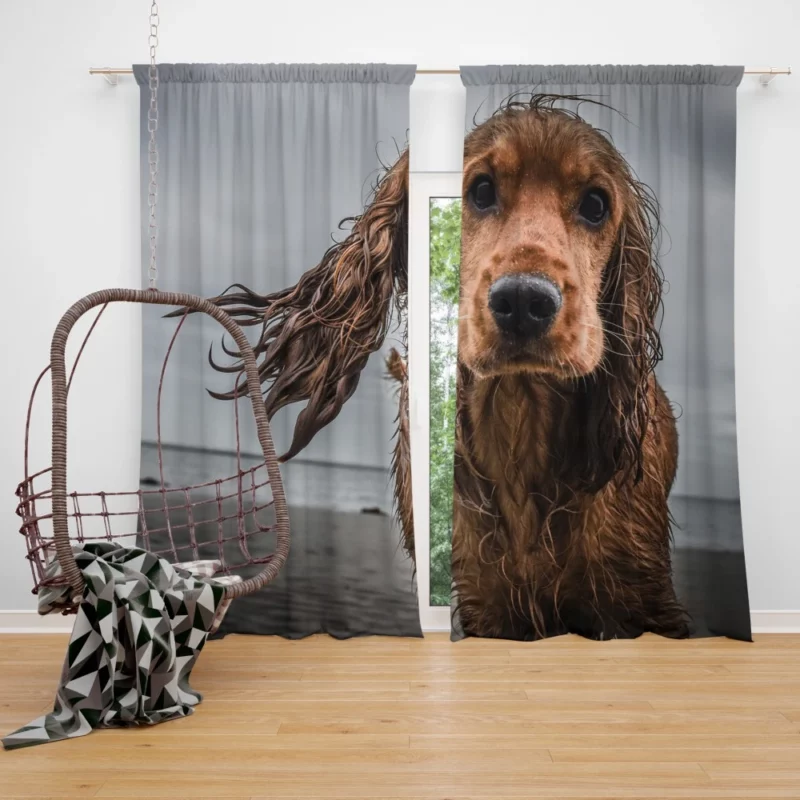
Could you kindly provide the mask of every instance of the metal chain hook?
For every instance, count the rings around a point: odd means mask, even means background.
[[[159,158],[156,137],[156,133],[158,126],[158,90],[159,80],[156,62],[156,53],[158,42],[159,12],[157,2],[153,0],[150,11],[148,40],[150,55],[149,77],[150,103],[147,116],[149,137],[148,152],[149,174],[148,199],[149,219],[148,227],[150,256],[148,272],[149,288],[155,291],[157,279],[157,240],[158,230],[156,216],[156,210],[158,190],[157,182]]]

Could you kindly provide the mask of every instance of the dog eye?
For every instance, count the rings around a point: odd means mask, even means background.
[[[604,222],[608,215],[609,211],[609,198],[605,191],[598,189],[590,189],[584,196],[579,206],[578,211],[579,216],[586,222],[593,226],[597,226]]]
[[[497,201],[496,191],[494,183],[489,176],[483,175],[475,179],[469,191],[469,195],[472,202],[475,207],[480,210],[486,210],[496,205]]]

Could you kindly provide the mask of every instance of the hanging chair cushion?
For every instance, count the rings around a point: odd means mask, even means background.
[[[74,547],[76,561],[87,584],[70,639],[53,711],[3,738],[3,747],[10,749],[81,736],[98,727],[151,724],[189,715],[202,696],[189,686],[189,676],[210,631],[219,624],[218,614],[225,606],[223,581],[211,579],[218,562],[196,562],[176,567],[146,551],[103,541]],[[41,590],[39,613],[63,607],[69,587],[57,586]],[[55,560],[48,569],[48,578],[58,577],[59,567]]]

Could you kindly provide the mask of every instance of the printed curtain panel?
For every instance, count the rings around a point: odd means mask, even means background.
[[[432,494],[432,546],[452,535],[451,587],[443,583],[433,594],[452,593],[454,635],[534,639],[570,632],[596,639],[635,637],[647,631],[671,637],[720,635],[751,639],[739,503],[734,387],[733,278],[736,94],[742,67],[462,67],[467,100],[463,195],[432,215],[433,243],[447,241],[454,215],[461,217],[461,252],[432,260],[432,415],[445,424],[453,445],[433,448],[432,476],[449,471],[445,458],[454,458],[454,489]]]
[[[278,579],[263,591],[234,601],[220,631],[300,637],[324,631],[340,638],[360,634],[421,635],[413,567],[401,541],[391,477],[392,457],[400,464],[397,486],[407,486],[406,440],[395,433],[407,420],[405,291],[407,157],[400,155],[406,144],[413,65],[164,64],[159,66],[159,288],[213,297],[251,333],[261,367],[264,395],[282,468],[291,524],[291,553]],[[229,399],[237,380],[236,358],[213,321],[189,318],[171,355],[160,412],[165,471],[172,486],[195,486],[235,472],[236,433],[228,400],[208,398],[208,389]],[[156,310],[144,309],[143,486],[158,485],[156,398],[162,362],[173,331]],[[141,89],[143,252],[147,257],[147,67],[134,68]],[[258,464],[260,451],[253,421],[244,413],[240,420],[244,468]],[[207,525],[217,526],[217,503],[229,501],[209,496]],[[235,537],[236,531],[223,530],[220,538]],[[413,550],[409,511],[408,549]],[[202,557],[219,558],[216,547]]]

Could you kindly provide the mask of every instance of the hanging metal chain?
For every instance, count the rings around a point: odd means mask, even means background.
[[[157,182],[159,159],[156,138],[156,134],[158,126],[158,94],[159,78],[156,63],[156,51],[158,44],[159,11],[157,3],[153,0],[150,11],[149,26],[149,44],[150,56],[149,77],[150,103],[148,113],[148,125],[149,139],[148,152],[149,174],[148,200],[149,218],[148,226],[150,255],[148,273],[150,289],[155,290],[157,279],[157,240],[158,230],[156,216],[156,210],[158,190]]]

